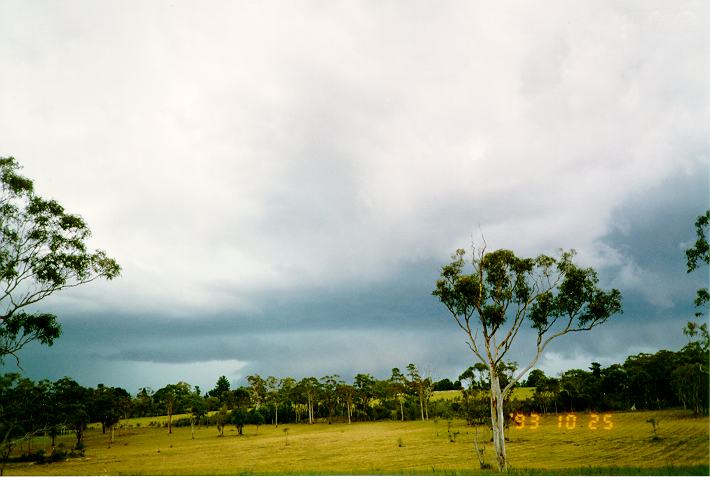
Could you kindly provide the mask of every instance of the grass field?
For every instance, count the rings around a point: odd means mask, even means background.
[[[459,390],[450,390],[448,391],[437,391],[433,392],[432,399],[433,401],[438,400],[452,400],[462,398],[462,392]],[[511,398],[518,400],[525,400],[533,397],[535,391],[535,387],[516,387],[513,391]]]
[[[8,464],[5,473],[9,475],[117,475],[303,474],[487,474],[496,472],[479,470],[473,449],[474,430],[458,420],[449,425],[447,421],[378,422],[368,423],[264,426],[246,426],[244,436],[238,436],[233,428],[228,427],[224,437],[218,437],[216,427],[196,429],[196,438],[192,441],[189,427],[175,428],[171,436],[166,429],[145,426],[151,419],[144,419],[140,427],[125,427],[117,430],[114,444],[108,449],[108,435],[102,435],[100,429],[89,429],[86,438],[86,456],[50,464]],[[588,429],[590,415],[579,413],[575,419],[564,417],[561,427],[556,416],[540,416],[538,429],[529,428],[536,422],[527,417],[525,429],[511,428],[507,445],[510,464],[514,472],[540,474],[644,474],[665,475],[670,473],[707,474],[709,439],[708,418],[691,417],[682,411],[616,413],[612,415],[613,428],[606,431],[600,421],[596,430]],[[488,462],[494,464],[492,444],[487,441],[485,456]],[[658,420],[658,439],[654,438],[649,418]],[[675,470],[668,467],[684,467],[697,466],[695,470]],[[44,448],[41,439],[35,439],[35,448]],[[69,446],[73,437],[68,436],[61,440]]]

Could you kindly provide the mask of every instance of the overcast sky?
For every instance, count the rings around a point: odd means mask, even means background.
[[[58,315],[65,332],[53,347],[31,346],[21,352],[25,375],[53,380],[67,375],[90,387],[102,382],[135,391],[145,385],[155,388],[182,380],[209,390],[221,374],[237,384],[248,374],[303,377],[366,372],[381,378],[413,361],[436,378],[455,378],[474,361],[455,322],[431,294],[440,269],[456,248],[467,247],[483,233],[490,248],[511,248],[522,256],[576,248],[579,262],[598,269],[603,286],[622,290],[625,312],[592,332],[564,338],[550,346],[540,365],[547,373],[623,361],[629,354],[679,348],[686,342],[681,329],[692,318],[694,291],[707,281],[707,271],[686,274],[684,252],[694,240],[693,221],[709,206],[709,4],[704,1],[485,2],[481,1],[210,1],[0,1],[0,156],[15,156],[41,194],[84,216],[93,231],[91,247],[104,249],[124,267],[121,278],[55,294],[40,307]],[[526,361],[534,341],[522,336],[511,360]]]

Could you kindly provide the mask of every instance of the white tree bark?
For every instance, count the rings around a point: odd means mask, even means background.
[[[500,387],[498,375],[492,367],[491,372],[491,415],[494,446],[497,464],[500,472],[507,470],[507,460],[505,444],[505,421],[503,409],[503,395]]]

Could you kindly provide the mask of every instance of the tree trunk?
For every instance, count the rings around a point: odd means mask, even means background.
[[[475,450],[479,463],[481,469],[490,468],[490,466],[487,467],[485,461],[484,456],[485,450],[485,446],[481,448],[478,443],[479,433],[478,425],[475,426],[474,442],[474,446]]]
[[[421,419],[424,420],[424,412],[423,401],[421,393],[420,392],[419,399],[420,405]]]
[[[84,426],[82,425],[77,425],[76,427],[75,434],[77,441],[76,445],[76,449],[80,449],[78,448],[83,444],[83,440]]]
[[[351,403],[349,402],[348,401],[347,406],[348,423],[350,426],[351,422]]]
[[[194,426],[195,422],[194,420],[194,416],[191,416],[190,421],[191,419],[191,437],[193,441],[194,439]]]
[[[278,404],[275,404],[275,427],[278,427]]]
[[[399,399],[401,414],[401,421],[404,421],[403,403],[403,399],[400,395]]]
[[[498,377],[494,368],[491,371],[491,414],[493,438],[496,459],[499,471],[502,472],[507,472],[507,462],[505,444],[505,431],[504,433],[505,422],[503,410],[503,399]]]

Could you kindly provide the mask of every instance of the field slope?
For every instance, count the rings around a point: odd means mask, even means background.
[[[258,429],[249,425],[241,438],[228,426],[225,437],[218,437],[215,427],[196,430],[196,438],[192,441],[189,428],[176,428],[171,436],[165,429],[145,426],[119,429],[113,446],[108,448],[108,436],[95,429],[88,431],[86,457],[48,464],[9,464],[5,473],[9,475],[119,475],[300,474],[306,473],[345,474],[380,474],[495,473],[480,470],[473,451],[473,429],[459,420],[450,424],[444,420],[425,422],[380,422],[372,423],[263,426]],[[664,475],[668,466],[699,466],[695,474],[706,473],[709,457],[708,419],[693,417],[681,412],[631,412],[612,414],[613,429],[588,429],[590,417],[583,413],[578,414],[573,426],[568,422],[560,427],[556,415],[540,417],[538,429],[531,429],[529,421],[523,429],[510,428],[508,451],[512,469],[523,469],[521,473],[615,474],[650,473],[649,468],[655,468]],[[654,417],[658,423],[658,438],[654,439],[651,425],[646,421]],[[487,442],[485,457],[493,464],[491,442]],[[37,439],[35,445],[40,448],[42,439]],[[69,445],[71,436],[62,440]],[[607,470],[611,465],[619,470]]]

